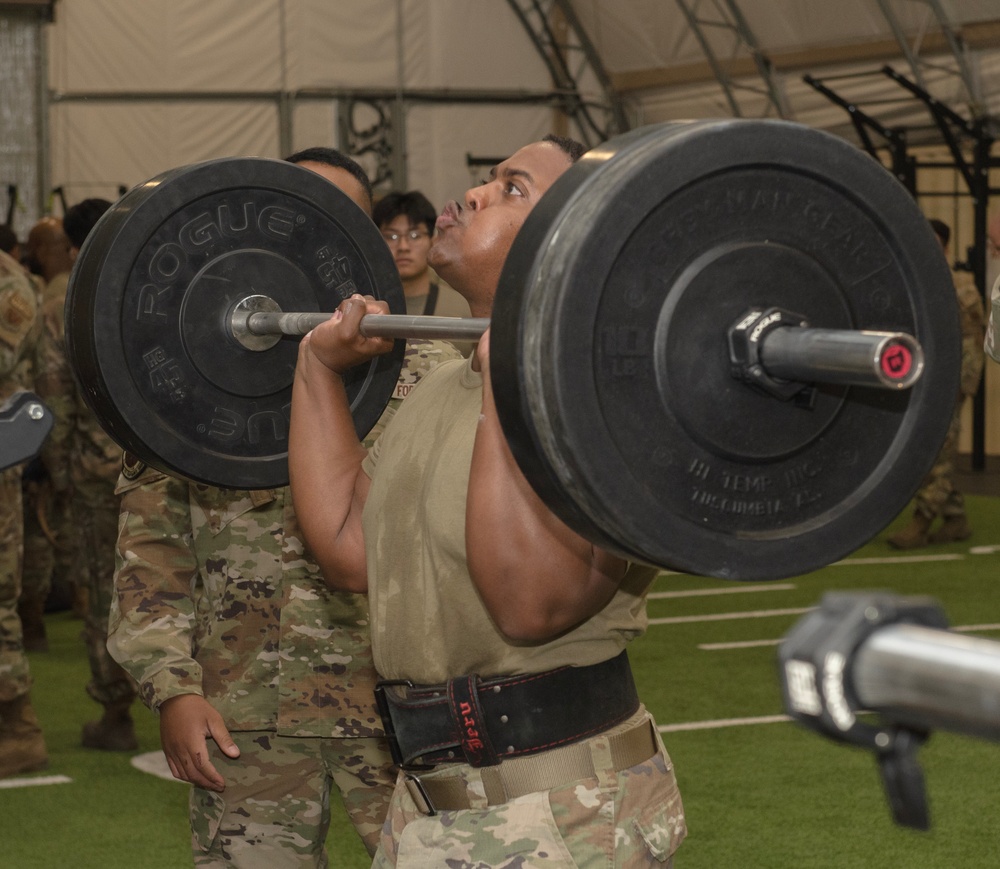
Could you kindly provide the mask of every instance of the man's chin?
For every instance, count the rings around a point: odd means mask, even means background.
[[[434,246],[429,252],[427,258],[427,264],[436,272],[444,278],[443,272],[448,270],[450,265],[450,258],[445,251],[440,248],[440,246]]]

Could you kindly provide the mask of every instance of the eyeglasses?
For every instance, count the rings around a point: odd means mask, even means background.
[[[426,238],[429,238],[430,234],[422,230],[411,230],[402,234],[395,232],[381,232],[383,237],[389,245],[397,244],[404,236],[409,242],[414,243]]]

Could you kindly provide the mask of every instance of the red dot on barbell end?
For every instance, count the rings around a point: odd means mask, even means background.
[[[905,344],[891,344],[883,353],[881,357],[881,367],[884,374],[888,377],[895,380],[902,380],[908,375],[912,367],[913,359],[910,349]]]

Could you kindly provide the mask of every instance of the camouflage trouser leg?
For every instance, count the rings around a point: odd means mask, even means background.
[[[31,684],[28,661],[24,649],[21,623],[17,611],[17,604],[21,589],[21,575],[23,551],[23,521],[21,491],[21,469],[17,466],[0,472],[0,702],[8,702],[28,692]]]
[[[23,490],[24,546],[21,599],[23,604],[41,609],[49,596],[55,555],[54,547],[45,534],[38,518],[39,510],[44,508],[44,500],[37,485],[27,487]]]
[[[59,584],[62,588],[73,589],[86,583],[86,561],[83,556],[81,532],[69,499],[65,498],[57,498],[51,509],[51,529],[59,545],[54,552],[51,585]]]
[[[115,565],[115,556],[118,534],[118,499],[114,494],[113,484],[101,484],[79,488],[74,506],[82,541],[82,560],[86,563],[80,573],[88,584],[88,610],[85,616],[84,638],[87,649],[91,675],[86,692],[102,706],[136,697],[136,687],[122,668],[110,655],[107,648],[108,626]]]
[[[954,488],[953,478],[960,431],[962,402],[956,408],[943,445],[933,467],[924,480],[915,497],[915,511],[931,519],[940,515],[949,516],[964,516],[964,499],[961,493]]]
[[[398,781],[372,869],[424,866],[511,867],[600,869],[672,866],[672,855],[687,833],[682,803],[669,756],[658,737],[660,752],[641,764],[619,773],[614,772],[609,743],[604,736],[588,740],[598,778],[570,783],[546,792],[533,793],[488,808],[481,778],[470,766],[461,765],[428,774],[463,777],[473,806],[478,800],[485,808],[440,812],[432,817],[423,814],[417,809],[401,776]]]
[[[194,864],[199,867],[279,869],[328,866],[325,844],[330,819],[329,797],[332,785],[338,787],[352,822],[370,854],[374,852],[394,787],[385,740],[376,738],[348,739],[283,737],[261,732],[235,732],[231,735],[242,753],[238,759],[229,759],[210,741],[210,760],[227,782],[223,794],[192,787],[190,807]]]

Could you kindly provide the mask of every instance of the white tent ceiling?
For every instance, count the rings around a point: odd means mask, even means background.
[[[966,118],[1000,116],[1000,2],[996,0],[744,0],[634,0],[624,5],[628,14],[619,14],[620,4],[573,0],[572,6],[609,75],[611,83],[642,124],[684,116],[782,116],[814,126],[847,133],[852,129],[846,112],[802,80],[806,74],[829,81],[832,89],[888,126],[902,125],[914,130],[915,139],[934,139],[918,132],[932,123],[926,106],[880,70],[887,64]]]

